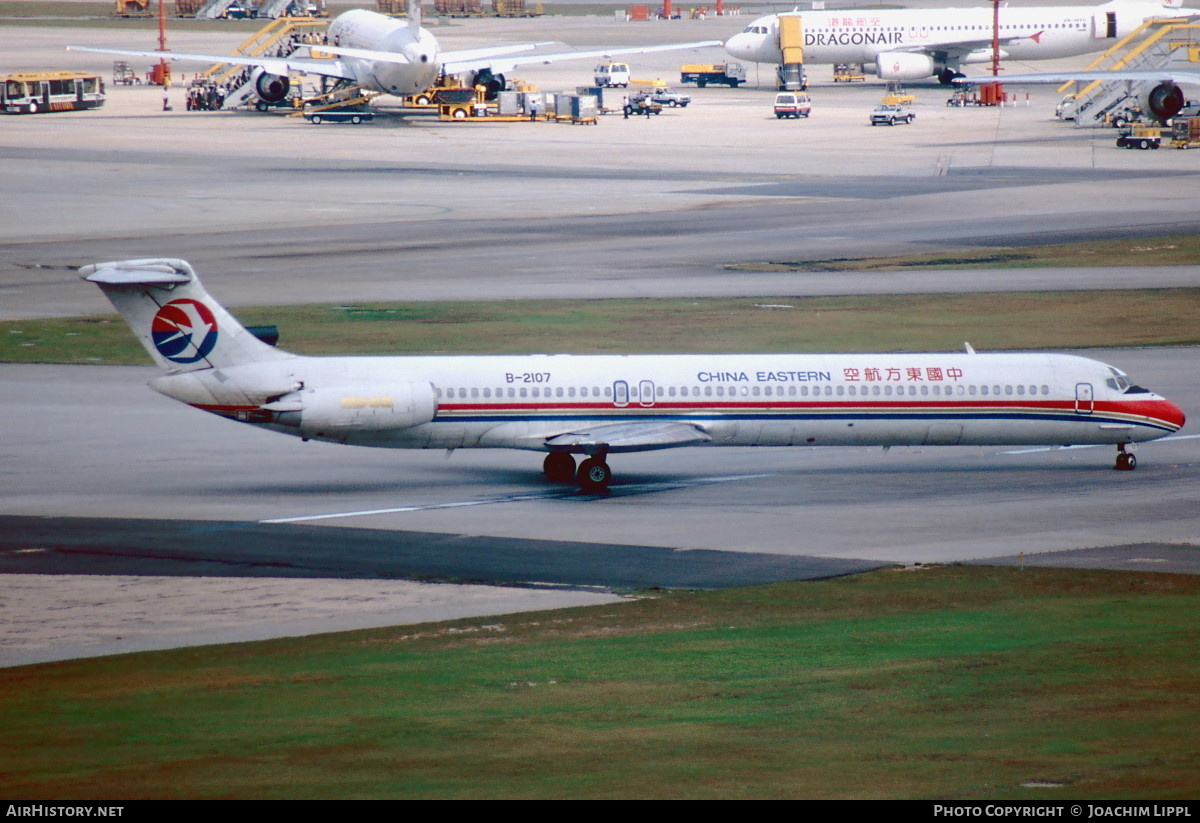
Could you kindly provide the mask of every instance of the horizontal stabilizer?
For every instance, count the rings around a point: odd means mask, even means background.
[[[646,451],[694,445],[710,441],[711,437],[695,425],[676,422],[652,422],[648,421],[600,425],[580,431],[567,433],[548,438],[544,445],[553,450],[567,450],[579,453],[612,453]]]
[[[143,259],[92,264],[81,267],[79,276],[88,281],[99,285],[118,286],[166,286],[190,282],[193,278],[190,268],[185,262],[163,259]]]

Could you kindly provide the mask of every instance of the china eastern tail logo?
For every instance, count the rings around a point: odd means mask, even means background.
[[[206,357],[215,346],[218,338],[217,322],[210,309],[197,300],[184,298],[172,301],[162,306],[155,315],[151,324],[151,335],[154,346],[163,357],[175,363],[186,364],[194,363]]]

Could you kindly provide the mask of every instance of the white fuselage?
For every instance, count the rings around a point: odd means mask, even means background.
[[[801,17],[804,63],[877,63],[878,56],[893,53],[926,54],[933,58],[934,70],[990,60],[994,13],[990,7],[963,9],[925,10],[868,10],[814,11],[786,15]],[[1187,10],[1170,10],[1154,4],[1116,1],[1103,6],[1001,7],[999,14],[1000,56],[1020,60],[1041,60],[1073,56],[1101,50],[1135,29],[1148,18],[1186,15]],[[778,64],[782,61],[778,14],[754,20],[746,29],[726,41],[726,51],[735,58],[759,63]]]
[[[708,435],[707,445],[754,446],[1068,444],[1129,443],[1157,438],[1178,430],[1184,422],[1182,411],[1162,397],[1134,386],[1114,367],[1083,357],[1053,354],[920,354],[736,355],[367,357],[337,358],[290,357],[239,367],[164,376],[151,381],[156,390],[207,411],[309,439],[376,447],[445,449],[489,447],[546,451],[549,438],[590,427],[672,422],[690,425]],[[402,414],[400,395],[431,398],[422,415],[391,426],[388,415]],[[301,410],[322,410],[319,417],[300,423]]]
[[[440,73],[439,48],[436,38],[424,28],[366,10],[351,10],[340,15],[329,24],[327,36],[329,45],[375,52],[388,52],[404,56],[407,63],[386,62],[348,55],[341,58],[353,69],[358,84],[364,88],[400,96],[417,93],[432,86]]]

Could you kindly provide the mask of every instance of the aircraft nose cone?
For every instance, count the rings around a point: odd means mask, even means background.
[[[748,54],[749,50],[748,38],[742,34],[738,34],[728,39],[725,44],[725,50],[732,56],[742,59],[749,59]]]
[[[1186,415],[1178,406],[1173,403],[1163,400],[1162,405],[1161,418],[1179,429],[1183,427],[1186,421]]]

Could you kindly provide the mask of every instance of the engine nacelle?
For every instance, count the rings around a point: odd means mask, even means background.
[[[298,427],[304,436],[336,436],[355,431],[377,432],[393,429],[403,429],[429,422],[433,419],[437,406],[435,391],[430,383],[376,384],[369,387],[329,387],[305,389],[279,399],[278,406],[294,408],[297,403],[300,409],[280,412],[277,422]]]
[[[885,52],[876,56],[876,71],[878,78],[886,80],[910,80],[926,78],[935,74],[935,64],[931,57],[923,54],[903,52]]]
[[[507,86],[506,77],[502,74],[495,74],[489,69],[485,69],[475,73],[471,81],[471,87],[483,86],[485,90],[485,97],[489,100],[494,100],[499,92],[506,90]]]
[[[258,75],[255,81],[255,91],[262,101],[271,104],[276,104],[285,100],[290,89],[290,81],[288,77],[268,73],[264,71]]]
[[[1166,81],[1142,90],[1142,108],[1161,121],[1167,120],[1179,113],[1186,101],[1186,96],[1180,87],[1172,82]]]

